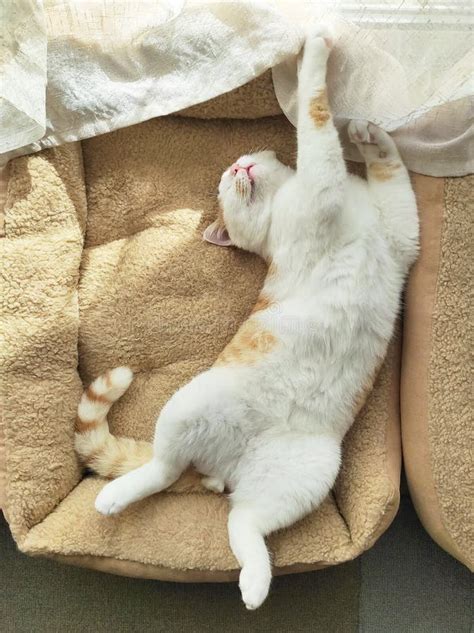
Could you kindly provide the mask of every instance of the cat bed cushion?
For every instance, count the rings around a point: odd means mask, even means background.
[[[404,463],[411,495],[422,523],[436,542],[472,570],[474,566],[472,504],[472,420],[470,366],[468,336],[470,320],[469,290],[472,277],[470,273],[470,228],[472,221],[472,196],[474,177],[440,179],[416,176],[421,226],[421,254],[411,274],[406,296],[401,391],[402,430]]]
[[[228,506],[226,497],[203,490],[196,475],[188,472],[172,489],[137,503],[116,517],[104,517],[94,510],[94,499],[105,482],[96,476],[83,475],[73,445],[77,404],[84,385],[106,369],[126,363],[136,372],[131,388],[112,410],[108,418],[113,433],[151,441],[158,412],[173,392],[197,373],[210,366],[252,309],[265,275],[265,264],[257,257],[235,249],[224,249],[202,242],[201,233],[217,214],[216,189],[222,170],[242,153],[261,146],[274,148],[283,162],[295,161],[295,130],[279,112],[266,75],[229,95],[176,116],[155,119],[82,142],[15,159],[11,163],[5,215],[5,235],[0,240],[2,266],[0,304],[4,343],[0,348],[2,379],[1,429],[5,447],[6,500],[4,510],[20,550],[115,573],[172,580],[229,580],[237,577],[237,564],[228,545],[226,525]],[[398,341],[394,341],[368,401],[344,441],[343,467],[333,492],[317,510],[290,528],[272,535],[269,540],[277,573],[317,568],[350,560],[371,546],[389,525],[398,509],[400,462],[398,399]]]

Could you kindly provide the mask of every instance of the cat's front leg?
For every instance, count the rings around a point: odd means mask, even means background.
[[[305,45],[303,57],[298,79],[298,122],[297,137],[298,143],[297,176],[302,185],[301,194],[307,196],[312,208],[323,216],[325,211],[332,213],[342,206],[344,186],[347,175],[338,134],[333,122],[328,100],[326,81],[326,68],[332,45],[331,33],[324,27],[316,25],[309,30]]]
[[[394,141],[388,133],[376,125],[366,120],[352,120],[348,127],[348,134],[350,141],[356,144],[367,165],[367,176],[369,191],[374,202],[382,215],[387,236],[392,244],[397,257],[406,271],[414,261],[418,253],[419,225],[415,196],[411,184],[409,174],[404,164]]]
[[[311,99],[318,90],[324,90],[326,85],[326,72],[328,59],[333,46],[333,38],[331,33],[326,26],[318,24],[314,24],[308,29],[304,48],[303,57],[298,76],[299,86],[298,85],[300,103],[302,98]]]

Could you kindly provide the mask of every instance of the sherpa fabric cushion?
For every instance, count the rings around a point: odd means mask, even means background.
[[[283,161],[292,162],[295,155],[294,129],[282,116],[247,119],[200,119],[181,116],[156,119],[83,142],[16,159],[11,166],[5,218],[5,236],[0,241],[2,268],[0,302],[5,344],[1,346],[2,394],[2,421],[6,447],[7,515],[16,543],[26,553],[44,555],[117,573],[176,580],[230,580],[238,567],[227,543],[226,521],[228,508],[226,497],[198,490],[192,476],[174,492],[162,493],[130,507],[122,515],[108,519],[94,511],[93,501],[104,482],[96,477],[82,477],[73,448],[74,422],[82,385],[108,368],[125,363],[131,365],[137,375],[129,391],[113,408],[109,417],[112,432],[150,441],[159,409],[175,389],[211,364],[251,310],[265,275],[265,265],[256,257],[234,249],[221,249],[202,242],[201,231],[216,216],[216,188],[223,168],[251,147],[272,146]],[[333,494],[311,516],[269,538],[277,573],[324,566],[350,560],[372,545],[390,523],[398,507],[400,461],[398,401],[398,344],[395,340],[365,407],[345,440],[343,467]]]
[[[415,181],[418,194],[421,228],[421,255],[411,274],[406,296],[401,391],[403,450],[406,473],[413,501],[422,522],[435,541],[472,570],[474,566],[473,477],[472,449],[474,440],[472,426],[470,347],[469,343],[472,246],[472,204],[474,177],[439,179],[417,176]]]

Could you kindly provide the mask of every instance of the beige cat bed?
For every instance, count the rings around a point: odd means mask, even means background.
[[[263,146],[273,147],[283,161],[293,162],[295,154],[294,130],[278,110],[268,73],[250,85],[180,115],[156,119],[92,139],[12,161],[5,214],[5,235],[0,240],[2,267],[0,301],[4,342],[0,348],[3,392],[1,418],[5,449],[6,500],[3,507],[20,550],[120,574],[186,581],[230,580],[236,578],[237,564],[227,544],[227,502],[225,496],[204,492],[190,473],[173,489],[136,504],[117,517],[105,518],[95,511],[93,501],[104,482],[96,477],[83,476],[73,446],[76,411],[83,384],[110,367],[128,363],[137,374],[131,388],[112,410],[109,419],[113,433],[150,441],[158,412],[172,392],[198,372],[210,366],[252,308],[265,275],[265,264],[255,257],[234,249],[221,249],[202,242],[202,229],[216,216],[216,189],[222,169],[246,150]],[[391,522],[398,507],[400,462],[398,402],[398,343],[394,343],[367,403],[345,441],[343,467],[334,492],[312,515],[269,539],[277,574],[346,562],[370,547]]]

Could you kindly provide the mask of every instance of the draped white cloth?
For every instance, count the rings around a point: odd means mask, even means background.
[[[427,0],[364,0],[359,2],[278,0],[269,3],[261,0],[206,1],[202,0],[43,0],[0,1],[0,22],[2,30],[0,57],[0,166],[15,156],[102,133],[185,108],[231,90],[273,66],[274,87],[284,113],[295,124],[296,56],[304,41],[304,27],[310,18],[332,20],[336,45],[330,61],[328,81],[331,104],[344,141],[344,124],[351,118],[368,118],[394,133],[409,168],[430,175],[461,175],[473,171],[472,122],[472,8],[470,1],[454,0],[444,4]],[[347,156],[355,159],[354,149],[347,144]]]
[[[298,27],[289,25],[268,2],[190,2],[155,0],[43,0],[23,0],[17,4],[8,1],[3,6],[2,24],[8,33],[7,55],[0,55],[0,161],[55,145],[100,134],[158,116],[168,114],[219,95],[245,83],[299,50],[302,43],[302,33]]]
[[[336,125],[341,129],[347,158],[358,159],[357,149],[348,142],[345,133],[346,123],[353,118],[369,119],[393,133],[407,166],[414,171],[435,176],[459,176],[474,172],[473,115],[474,71],[474,6],[471,0],[453,0],[442,2],[431,0],[365,0],[348,2],[344,0],[318,0],[314,2],[295,2],[280,0],[278,4],[288,18],[299,25],[313,19],[330,23],[334,34],[335,47],[329,61],[328,82],[331,105],[336,118]],[[288,59],[273,70],[274,85],[279,102],[287,117],[295,124],[297,120],[296,105],[297,65],[294,57]]]

